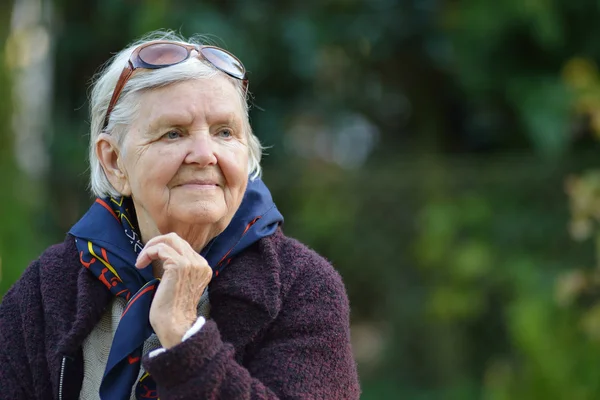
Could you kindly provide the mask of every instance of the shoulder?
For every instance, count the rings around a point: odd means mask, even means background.
[[[268,249],[273,252],[277,262],[281,285],[281,294],[284,298],[294,288],[302,287],[304,292],[312,293],[315,297],[330,296],[336,297],[344,303],[348,303],[345,288],[341,276],[327,259],[296,239],[287,236],[279,229],[275,234],[265,239],[261,246],[263,250]]]
[[[2,299],[0,306],[0,340],[7,341],[7,336],[14,336],[10,333],[18,332],[24,323],[23,318],[37,318],[42,317],[41,308],[42,307],[41,272],[50,257],[52,260],[59,251],[61,244],[51,246],[42,253],[39,258],[31,262],[20,277],[10,288]]]
[[[31,276],[39,276],[39,286],[47,287],[53,292],[52,288],[62,287],[64,291],[66,285],[76,287],[75,283],[81,268],[74,238],[68,234],[64,241],[50,246],[27,268],[18,284],[22,281],[26,284],[32,283],[27,279]]]
[[[32,287],[36,287],[39,286],[39,281],[40,271],[47,268],[52,265],[59,264],[63,260],[66,253],[67,253],[66,248],[67,244],[65,242],[52,245],[42,252],[42,253],[37,259],[33,260],[27,268],[23,272],[21,276],[7,292],[5,298],[10,298],[17,293]]]
[[[11,307],[20,309],[25,311],[36,304],[39,306],[43,295],[43,287],[47,284],[54,285],[54,287],[64,287],[64,284],[71,278],[76,278],[78,272],[78,268],[74,268],[77,261],[77,251],[72,237],[67,237],[64,242],[52,245],[45,250],[37,259],[31,262],[20,277],[7,292],[2,300],[3,313],[7,313],[7,308]]]
[[[47,268],[57,268],[61,270],[61,274],[63,269],[67,269],[74,266],[79,267],[77,253],[77,249],[75,244],[75,240],[72,236],[67,235],[64,241],[53,245],[47,248],[40,256],[38,260],[40,268],[44,270]]]
[[[273,234],[261,239],[232,260],[220,275],[211,282],[211,305],[215,296],[226,296],[229,302],[232,298],[254,304],[268,311],[272,315],[276,314],[285,302],[301,296],[311,296],[316,300],[326,297],[340,304],[343,308],[347,308],[348,301],[341,277],[333,267],[324,257],[297,240],[286,236],[280,228]]]
[[[15,285],[26,285],[33,276],[38,276],[46,273],[50,270],[56,274],[63,274],[70,269],[79,266],[78,261],[77,251],[74,238],[68,234],[63,242],[54,244],[45,249],[36,260],[33,261],[25,270],[20,278]]]
[[[295,239],[285,235],[282,230],[278,229],[274,234],[266,238],[266,242],[275,249],[279,259],[283,266],[293,266],[302,270],[307,268],[310,269],[312,268],[317,269],[320,267],[325,267],[332,268],[330,263],[323,257],[306,245]]]

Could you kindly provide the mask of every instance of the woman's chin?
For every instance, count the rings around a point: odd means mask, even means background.
[[[225,211],[219,207],[211,206],[213,207],[200,206],[190,207],[172,212],[169,217],[170,223],[177,222],[177,225],[188,225],[197,226],[218,224],[225,216]]]
[[[174,218],[181,223],[180,224],[200,226],[205,225],[213,225],[217,223],[224,217],[223,213],[207,212],[197,213],[199,212],[191,212],[189,213],[184,213],[178,218]]]

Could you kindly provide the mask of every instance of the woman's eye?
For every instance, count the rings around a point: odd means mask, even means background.
[[[165,134],[164,137],[168,139],[176,139],[180,137],[181,137],[181,133],[179,131],[173,130],[174,131],[170,131]]]
[[[221,129],[223,130],[219,131],[218,135],[222,137],[223,138],[229,138],[233,136],[233,132],[229,129]]]

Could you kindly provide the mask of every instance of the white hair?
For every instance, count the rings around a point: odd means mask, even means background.
[[[202,44],[200,36],[193,38],[188,41],[171,31],[157,31],[146,36],[115,55],[101,70],[96,76],[91,89],[90,106],[91,127],[89,149],[90,175],[90,190],[95,196],[100,197],[112,196],[117,197],[122,196],[110,183],[104,171],[96,153],[96,143],[100,133],[105,132],[115,136],[119,145],[123,144],[123,138],[138,112],[139,96],[144,91],[178,82],[187,80],[209,78],[219,74],[229,77],[218,70],[210,63],[201,61],[196,57],[192,57],[184,62],[167,68],[138,71],[126,84],[116,105],[112,110],[108,124],[103,131],[104,120],[107,108],[120,75],[135,48],[143,44],[157,40],[166,40],[188,44]],[[241,80],[230,78],[236,88],[244,113],[244,129],[247,136],[249,153],[248,162],[249,177],[252,181],[262,174],[260,163],[263,149],[258,138],[253,134],[249,121],[247,95]]]

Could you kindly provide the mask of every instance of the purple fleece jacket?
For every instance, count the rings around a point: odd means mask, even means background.
[[[358,399],[359,383],[350,345],[348,300],[340,277],[326,260],[300,243],[284,235],[279,229],[274,235],[262,239],[236,257],[210,285],[211,317],[199,332],[186,341],[151,359],[144,357],[143,365],[157,382],[160,399]],[[50,247],[40,258],[31,264],[20,279],[7,293],[0,306],[0,399],[77,399],[83,375],[82,342],[95,326],[112,299],[110,292],[80,264],[73,238],[68,236],[64,243]]]

